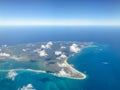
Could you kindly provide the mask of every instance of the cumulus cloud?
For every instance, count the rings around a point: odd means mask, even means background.
[[[64,63],[58,63],[56,64],[60,67],[66,67],[68,66]]]
[[[46,45],[41,45],[41,48],[44,49],[46,48]]]
[[[46,44],[48,45],[53,45],[53,43],[51,41]]]
[[[45,45],[41,45],[41,48],[44,49],[50,49],[52,47],[53,43],[51,42],[49,42]]]
[[[22,49],[23,52],[25,52],[30,49],[27,48],[26,49]]]
[[[5,53],[0,53],[0,57],[9,57],[10,55],[11,54]]]
[[[15,71],[11,70],[8,72],[7,78],[14,80],[17,75],[18,75]]]
[[[29,84],[26,86],[22,86],[24,87],[17,89],[20,90],[37,90],[33,88],[35,87],[32,86],[32,84]]]
[[[61,69],[57,75],[62,76],[71,76],[63,69]]]
[[[66,59],[67,57],[67,56],[63,54],[59,57],[62,59]]]
[[[80,51],[80,49],[77,44],[72,44],[70,47],[70,51],[76,53]]]
[[[57,59],[62,60],[66,60],[67,58],[68,57],[64,54],[62,54],[58,57],[57,58]]]
[[[44,57],[48,55],[45,51],[46,50],[40,50],[42,51],[38,51],[39,55],[42,57]]]
[[[33,50],[33,52],[36,52],[40,55],[38,56],[44,57],[48,55],[45,50],[38,49],[34,49],[36,50]]]
[[[63,53],[60,51],[55,51],[55,55],[61,55]]]

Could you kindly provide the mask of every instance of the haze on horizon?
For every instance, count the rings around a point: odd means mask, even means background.
[[[120,26],[120,1],[116,0],[0,0],[0,13],[1,11],[0,18],[0,26],[4,26],[8,25],[12,26],[17,25],[52,25],[52,26],[56,25],[61,26],[59,25],[66,26],[64,25],[73,26],[92,25],[107,25],[107,26],[111,25],[116,26]]]

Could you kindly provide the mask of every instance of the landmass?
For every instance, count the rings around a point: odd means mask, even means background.
[[[48,73],[61,77],[65,77],[75,79],[85,79],[86,77],[87,76],[83,73],[77,70],[71,65],[67,63],[68,58],[73,56],[77,53],[79,53],[81,52],[83,48],[90,46],[93,43],[89,42],[90,43],[86,42],[83,43],[79,42],[65,42],[63,41],[53,42],[49,41],[51,42],[40,42],[36,43],[22,44],[10,46],[4,45],[3,44],[0,48],[0,71],[18,70],[27,69],[25,70],[30,70],[38,72],[43,72]],[[12,71],[13,75],[18,75],[13,72]]]

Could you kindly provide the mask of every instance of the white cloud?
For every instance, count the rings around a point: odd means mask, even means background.
[[[51,41],[49,42],[45,45],[41,45],[41,48],[44,49],[50,49],[53,44]]]
[[[37,90],[33,88],[32,84],[28,84],[27,86],[23,86],[21,89],[19,88],[18,90]]]
[[[69,76],[71,75],[66,72],[64,71],[66,70],[62,69],[59,71],[60,72],[56,74],[59,76]]]
[[[62,59],[66,59],[67,57],[67,56],[63,54],[59,57]]]
[[[56,64],[60,67],[66,67],[68,66],[64,63],[58,63]]]
[[[15,71],[11,70],[8,72],[7,78],[14,80],[17,75],[18,75]]]
[[[60,51],[55,51],[55,55],[61,55],[63,53]]]
[[[48,55],[45,51],[46,50],[40,50],[42,51],[38,51],[39,55],[42,57],[44,57]]]
[[[22,49],[23,52],[25,52],[30,49],[27,48],[26,49]]]
[[[62,54],[58,57],[57,58],[57,59],[62,60],[66,60],[67,58],[67,56],[63,54]]]
[[[44,57],[48,55],[45,50],[38,49],[34,49],[36,50],[33,50],[33,52],[36,52],[40,55],[38,56]]]
[[[47,43],[49,45],[53,45],[53,43],[51,41]]]
[[[70,47],[70,51],[76,53],[80,51],[80,49],[77,44],[72,44]]]
[[[5,53],[0,53],[0,57],[9,57],[10,55],[11,54]]]
[[[45,45],[41,45],[41,48],[44,49],[47,47]]]

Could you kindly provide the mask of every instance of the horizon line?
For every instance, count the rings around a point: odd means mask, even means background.
[[[109,22],[108,22],[103,21],[105,22],[101,21],[103,22],[96,21],[98,22],[92,21],[72,21],[68,20],[70,21],[0,21],[0,26],[120,26],[120,22],[111,22],[113,21]]]

